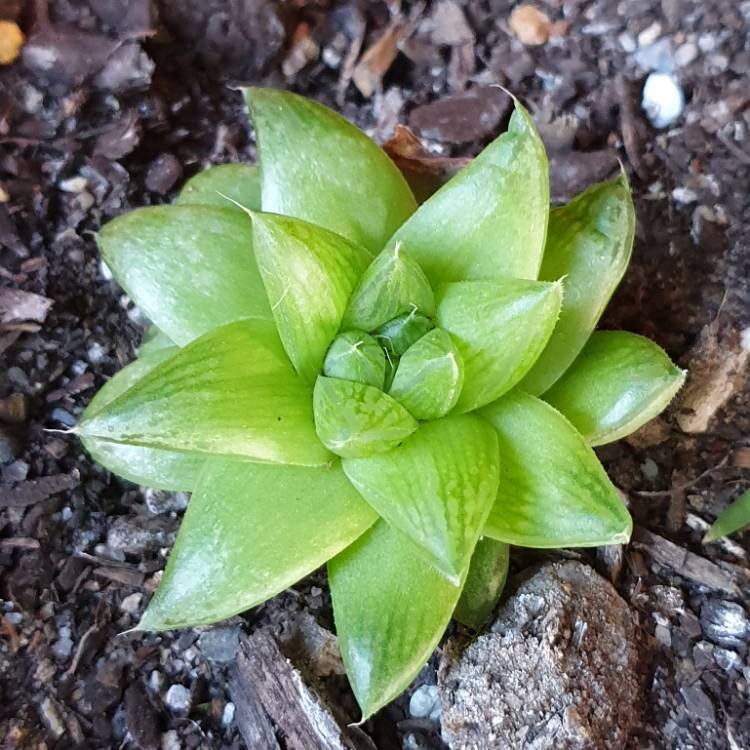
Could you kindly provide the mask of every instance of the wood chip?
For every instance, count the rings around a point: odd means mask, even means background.
[[[402,16],[397,16],[386,28],[381,35],[365,52],[355,66],[352,75],[352,80],[362,95],[369,98],[381,87],[382,78],[388,71],[395,60],[398,53],[398,44],[405,36],[408,25],[406,19]]]
[[[255,724],[250,736],[244,735],[249,747],[275,747],[257,742],[258,732],[267,731],[263,727],[257,704],[261,705],[267,716],[283,731],[286,749],[291,750],[375,750],[375,744],[363,733],[347,728],[347,721],[334,706],[328,704],[325,699],[280,650],[278,643],[268,631],[261,629],[249,637],[242,637],[230,689],[232,699],[237,707],[238,715],[260,716],[261,724]]]
[[[117,567],[99,567],[94,570],[94,575],[125,586],[135,588],[142,588],[144,580],[144,574],[136,570]]]
[[[548,41],[551,33],[551,23],[549,17],[535,6],[526,4],[516,7],[509,18],[509,27],[519,40],[526,46],[536,46],[544,44]]]
[[[35,480],[24,481],[11,488],[0,488],[0,508],[15,507],[20,508],[29,506],[41,502],[58,493],[71,489],[77,485],[77,479],[67,474],[59,474]]]
[[[33,321],[39,323],[44,321],[53,301],[43,296],[33,293],[6,287],[0,287],[0,321],[3,325]]]
[[[677,545],[672,542],[641,527],[636,527],[633,536],[633,545],[637,548],[643,550],[656,564],[669,568],[682,577],[697,585],[713,590],[720,591],[738,598],[742,592],[736,580],[736,576],[714,563]]]

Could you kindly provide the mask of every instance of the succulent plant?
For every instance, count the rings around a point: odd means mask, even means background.
[[[124,478],[151,487],[193,492],[163,578],[138,627],[159,630],[212,623],[260,604],[327,562],[336,629],[349,679],[365,718],[401,693],[429,658],[453,616],[476,628],[497,603],[508,566],[508,545],[546,547],[603,545],[628,541],[632,525],[629,514],[591,447],[623,437],[663,410],[685,378],[658,346],[634,333],[593,330],[629,262],[634,232],[634,212],[626,177],[595,185],[566,205],[550,211],[547,160],[529,115],[517,101],[507,131],[419,207],[403,177],[380,148],[344,119],[317,103],[278,90],[246,89],[258,144],[260,167],[233,164],[211,168],[189,180],[174,205],[142,208],[115,219],[98,233],[98,246],[115,277],[153,324],[136,360],[104,385],[89,406],[76,430],[93,458]]]

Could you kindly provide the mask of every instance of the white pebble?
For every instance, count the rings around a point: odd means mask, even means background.
[[[682,89],[673,76],[665,73],[651,73],[648,77],[644,86],[641,105],[652,125],[657,128],[664,128],[674,123],[684,111],[685,101]]]
[[[695,192],[688,188],[684,187],[678,187],[672,190],[672,197],[675,202],[682,204],[689,204],[697,201],[697,196]]]
[[[191,706],[191,695],[189,690],[181,684],[173,684],[166,693],[164,701],[166,705],[173,713],[182,714],[187,714]]]
[[[681,67],[686,66],[693,62],[698,57],[698,48],[693,42],[686,42],[677,49],[674,55],[674,59],[676,64]]]
[[[421,718],[428,717],[433,711],[438,700],[438,690],[436,685],[422,685],[412,694],[409,704],[409,713],[414,718]]]
[[[181,745],[178,734],[176,730],[169,730],[162,735],[161,742],[161,746],[162,750],[181,750],[182,745]]]
[[[80,193],[86,189],[88,183],[85,177],[77,176],[61,181],[59,184],[60,189],[65,192],[74,193]]]
[[[235,704],[229,701],[225,706],[223,710],[222,717],[222,723],[225,727],[231,725],[234,719],[235,713]]]
[[[120,602],[120,610],[128,614],[133,614],[137,612],[140,606],[142,599],[142,593],[136,592],[126,597]]]

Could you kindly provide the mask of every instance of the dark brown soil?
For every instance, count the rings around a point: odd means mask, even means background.
[[[504,126],[494,91],[442,109],[440,123],[416,107],[472,87],[500,83],[512,89],[533,111],[550,150],[554,196],[561,200],[613,171],[619,156],[631,176],[639,216],[633,265],[603,322],[653,337],[689,370],[700,401],[715,417],[695,433],[686,401],[631,439],[601,450],[601,458],[628,500],[639,529],[625,552],[580,554],[609,577],[639,615],[642,643],[648,654],[647,699],[631,748],[750,748],[750,632],[725,633],[731,602],[748,614],[750,533],[704,547],[699,540],[718,512],[750,482],[750,408],[746,375],[750,304],[750,83],[750,3],[736,0],[550,0],[538,3],[558,25],[546,45],[522,47],[506,22],[515,3],[497,0],[402,5],[406,23],[397,57],[381,76],[357,73],[368,99],[349,80],[357,53],[382,37],[399,3],[241,0],[55,0],[24,3],[0,0],[0,18],[18,21],[29,38],[21,59],[0,69],[0,455],[0,748],[224,748],[245,746],[232,716],[224,665],[207,657],[195,631],[156,636],[117,635],[135,623],[157,582],[187,498],[135,488],[92,463],[74,438],[44,430],[72,426],[100,384],[131,359],[145,323],[100,262],[92,234],[108,219],[136,206],[169,201],[186,178],[211,163],[253,159],[253,141],[234,82],[250,82],[290,88],[334,106],[383,141],[398,123],[411,123],[434,139],[427,144],[440,156],[471,156]],[[380,748],[442,748],[436,724],[409,719],[404,698],[365,726]],[[669,129],[655,131],[640,108],[641,87],[652,66],[670,69],[685,91],[686,109]],[[330,626],[323,575],[317,574],[280,599],[272,611],[307,609]],[[516,572],[541,556],[518,550],[512,555]],[[270,616],[266,607],[247,616],[247,628]],[[349,711],[352,699],[341,686],[337,699]],[[426,668],[419,681],[435,682],[434,668]],[[48,298],[24,297],[20,306],[15,288]],[[479,115],[490,117],[487,131],[475,127]],[[481,140],[459,143],[466,131]]]

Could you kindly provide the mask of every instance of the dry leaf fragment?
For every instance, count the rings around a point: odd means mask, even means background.
[[[551,31],[551,22],[547,15],[533,5],[524,4],[517,7],[513,10],[509,19],[509,26],[518,39],[526,46],[536,46],[544,44],[548,41]]]
[[[16,22],[5,20],[0,20],[0,64],[5,65],[13,63],[19,55],[25,39],[23,33]]]

